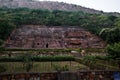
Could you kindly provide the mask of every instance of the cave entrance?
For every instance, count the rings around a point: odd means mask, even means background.
[[[46,45],[46,48],[48,48],[49,44],[48,46],[48,42]]]

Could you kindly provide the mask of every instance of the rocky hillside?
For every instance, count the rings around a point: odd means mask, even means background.
[[[55,10],[70,11],[81,11],[89,13],[103,14],[103,11],[94,10],[94,9],[87,8],[80,6],[72,4],[69,4],[61,2],[57,2],[45,1],[41,1],[27,0],[0,0],[0,7],[16,8],[17,8],[21,7],[19,8],[23,7],[35,9],[42,9]],[[109,13],[117,16],[120,14],[118,13]]]
[[[59,26],[50,26],[34,25],[22,25],[21,27],[14,30],[11,35],[8,39],[5,44],[5,47],[10,48],[40,48],[38,49],[43,48],[104,48],[106,45],[106,43],[99,37],[82,28],[78,26],[71,26],[67,27]]]

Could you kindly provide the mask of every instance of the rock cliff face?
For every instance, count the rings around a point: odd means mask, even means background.
[[[11,35],[9,39],[6,41],[5,46],[5,47],[10,48],[104,48],[106,44],[105,43],[102,39],[82,28],[78,27],[59,27],[61,26],[52,27],[36,25],[24,25],[14,31]]]

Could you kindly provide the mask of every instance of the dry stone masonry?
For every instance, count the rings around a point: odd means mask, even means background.
[[[102,39],[95,35],[90,33],[90,32],[82,28],[76,26],[70,27],[72,26],[67,27],[63,26],[65,27],[55,26],[55,27],[36,25],[25,25],[21,26],[14,31],[6,42],[5,45],[5,47],[10,48],[104,48],[106,44],[105,43]]]

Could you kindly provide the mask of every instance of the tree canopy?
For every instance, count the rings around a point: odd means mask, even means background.
[[[107,41],[109,44],[116,43],[120,42],[120,27],[116,27],[112,28],[105,28],[101,30],[100,35],[103,39]]]
[[[107,46],[107,48],[108,56],[112,58],[113,59],[120,60],[120,41],[119,43],[115,43]]]

